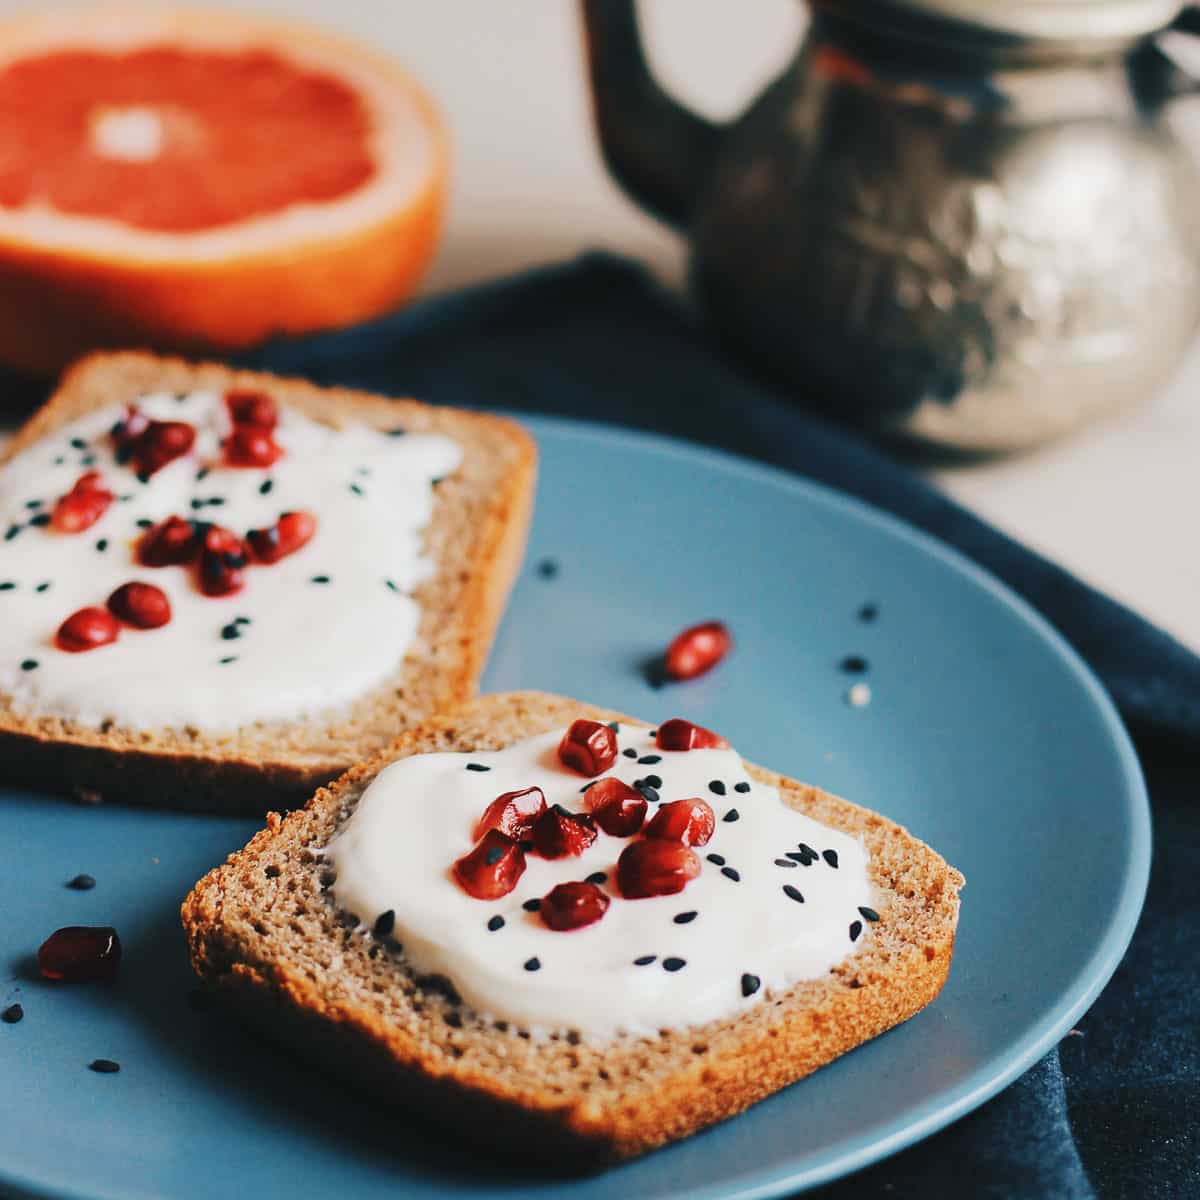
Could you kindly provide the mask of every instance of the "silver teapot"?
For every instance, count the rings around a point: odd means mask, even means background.
[[[651,77],[639,40],[634,0],[583,0],[597,127],[608,165],[636,201],[691,235],[691,284],[718,331],[755,366],[784,381],[800,399],[870,429],[969,452],[1012,451],[1059,435],[1102,413],[1152,394],[1176,365],[1200,317],[1200,178],[1192,155],[1164,115],[1171,99],[1197,87],[1161,48],[1156,35],[1171,26],[1195,32],[1200,18],[1177,0],[811,0],[812,22],[795,59],[738,120],[715,126],[672,100]]]

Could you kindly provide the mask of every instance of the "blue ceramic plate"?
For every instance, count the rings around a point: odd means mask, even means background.
[[[748,1198],[780,1195],[840,1176],[916,1141],[983,1102],[1050,1048],[1095,998],[1127,946],[1143,897],[1149,865],[1149,812],[1135,757],[1110,704],[1080,661],[1039,618],[994,581],[936,544],[867,508],[783,474],[662,440],[543,420],[531,422],[544,456],[530,551],[486,676],[487,690],[535,687],[565,692],[652,719],[680,714],[725,732],[746,756],[850,797],[904,823],[965,872],[967,882],[953,970],[939,1000],[912,1020],[725,1125],[591,1180],[545,1180],[462,1149],[455,1137],[377,1108],[208,1010],[196,1010],[176,910],[192,882],[250,836],[256,823],[111,807],[84,809],[55,798],[0,794],[4,847],[0,891],[0,1006],[20,1000],[26,1019],[0,1028],[0,1181],[30,1193],[82,1197],[432,1197],[591,1200],[602,1196]],[[125,963],[116,986],[55,987],[38,981],[30,956],[45,933],[67,923],[114,923],[125,942]],[[681,626],[717,615],[736,631],[737,653],[706,679],[654,691],[639,668]],[[865,708],[848,705],[843,657],[864,656],[872,699]],[[97,877],[94,891],[73,892],[62,885],[79,871]],[[85,1065],[99,1056],[120,1061],[120,1074],[93,1074]],[[864,603],[878,606],[875,621],[859,619]]]

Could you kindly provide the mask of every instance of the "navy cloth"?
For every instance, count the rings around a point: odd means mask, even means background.
[[[812,415],[732,362],[700,325],[633,263],[598,254],[569,263],[419,304],[383,320],[334,334],[269,345],[242,360],[273,371],[462,406],[562,415],[660,432],[712,445],[792,470],[887,509],[959,549],[1010,585],[1053,623],[1104,681],[1136,739],[1151,790],[1155,821],[1155,859],[1147,907],[1125,962],[1086,1018],[1058,1048],[997,1098],[941,1134],[821,1193],[830,1199],[959,1195],[1003,1198],[1200,1197],[1200,979],[1200,803],[1200,660],[1166,634],[965,511],[863,438]]]

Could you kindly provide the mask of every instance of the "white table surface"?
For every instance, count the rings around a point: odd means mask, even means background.
[[[296,15],[357,34],[396,55],[426,83],[447,118],[454,144],[454,185],[445,242],[422,291],[433,293],[598,246],[639,257],[674,287],[681,280],[685,250],[677,236],[640,212],[608,178],[595,144],[583,68],[578,14],[571,0],[257,0],[252,7]],[[1200,511],[1200,404],[1200,343],[1168,389],[1139,408],[1055,446],[1016,458],[931,472],[936,483],[984,517],[1131,605],[1200,651],[1200,541],[1192,524]],[[732,117],[790,57],[803,26],[802,6],[791,0],[642,0],[642,17],[652,60],[667,86],[713,118]],[[24,7],[12,0],[0,0],[0,12]],[[247,7],[236,0],[221,0],[228,7]]]

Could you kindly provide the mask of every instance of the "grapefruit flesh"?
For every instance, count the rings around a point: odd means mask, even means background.
[[[0,360],[25,371],[50,372],[85,350],[130,344],[189,350],[231,350],[280,334],[299,334],[368,318],[396,305],[411,292],[435,249],[444,199],[446,170],[444,139],[430,103],[399,67],[354,44],[273,20],[228,13],[101,8],[0,23]]]

